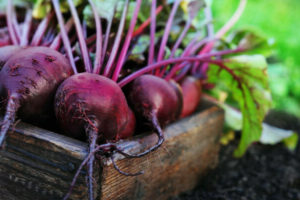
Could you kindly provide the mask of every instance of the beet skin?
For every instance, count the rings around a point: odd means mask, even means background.
[[[91,128],[98,133],[98,137],[105,141],[115,140],[117,135],[121,132],[127,122],[129,116],[128,114],[129,110],[125,96],[119,86],[111,80],[105,77],[89,73],[81,73],[73,76],[64,81],[59,88],[56,94],[55,103],[55,108],[56,116],[62,128],[68,136],[75,138],[82,138],[86,136],[86,130]]]
[[[151,123],[153,128],[155,128],[158,135],[159,139],[156,145],[152,147],[148,150],[140,154],[136,155],[136,157],[140,157],[156,149],[163,143],[164,139],[163,132],[160,128],[171,122],[176,120],[182,108],[182,104],[175,87],[165,80],[156,76],[150,75],[142,75],[134,80],[129,86],[127,90],[127,97],[131,107],[134,111],[138,119],[142,119],[147,124]]]
[[[183,97],[183,107],[180,118],[181,117],[185,117],[193,113],[197,108],[197,107],[199,104],[201,96],[202,89],[200,80],[197,79],[191,76],[187,76],[189,77],[185,77],[180,83],[182,89]]]
[[[2,87],[1,92],[3,98],[7,100],[6,112],[1,129],[0,138],[0,147],[4,139],[6,132],[15,119],[16,112],[21,119],[31,122],[39,122],[47,120],[53,111],[53,101],[56,90],[61,82],[72,74],[72,69],[67,59],[60,53],[52,49],[45,47],[29,47],[24,49],[8,59],[8,60],[3,67],[0,73],[0,81]]]

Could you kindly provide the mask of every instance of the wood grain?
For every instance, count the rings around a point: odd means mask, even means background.
[[[168,199],[169,197],[194,188],[197,184],[199,179],[208,169],[216,166],[219,148],[219,137],[223,127],[224,114],[218,107],[214,107],[201,113],[179,121],[169,126],[165,130],[166,140],[162,148],[151,154],[139,159],[122,159],[119,156],[118,166],[123,170],[127,172],[136,172],[142,170],[146,171],[144,175],[133,177],[127,177],[120,174],[115,171],[110,161],[106,161],[103,170],[101,185],[101,200],[105,200],[118,199],[127,200],[137,199],[141,200],[156,199]],[[138,152],[150,145],[155,143],[156,135],[152,135],[142,138],[142,142],[124,146],[125,149],[131,152]]]
[[[199,179],[208,169],[216,166],[219,148],[219,137],[223,128],[224,114],[222,110],[209,102],[203,100],[198,112],[191,116],[169,125],[165,130],[166,141],[163,147],[147,156],[137,159],[125,159],[120,155],[115,155],[119,167],[123,170],[129,172],[145,171],[144,175],[133,177],[126,177],[116,172],[113,168],[111,161],[104,158],[96,163],[94,178],[96,183],[95,198],[103,200],[124,199],[166,199],[171,196],[193,188]],[[0,200],[30,200],[34,199],[45,200],[54,200],[61,199],[68,189],[76,169],[87,154],[87,144],[25,123],[19,123],[7,136],[5,149],[0,151]],[[157,136],[153,133],[139,135],[130,140],[119,141],[118,146],[128,152],[137,154],[152,145],[156,142]],[[85,182],[85,168],[82,172],[70,199],[77,200],[87,199],[87,190]]]

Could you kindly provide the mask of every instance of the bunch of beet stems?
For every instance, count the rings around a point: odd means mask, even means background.
[[[68,80],[75,80],[79,77],[85,78],[87,82],[94,79],[104,84],[109,83],[109,85],[115,85],[124,97],[124,101],[126,102],[124,94],[116,83],[125,61],[128,50],[131,43],[133,33],[142,0],[136,0],[136,6],[133,13],[133,17],[131,19],[128,31],[125,37],[122,48],[120,48],[123,30],[124,30],[126,17],[130,1],[126,0],[115,38],[111,49],[109,58],[105,61],[105,52],[109,42],[110,28],[108,28],[103,40],[103,37],[101,25],[101,20],[95,8],[95,6],[91,0],[89,0],[96,24],[96,50],[95,55],[96,55],[93,66],[92,66],[84,34],[77,11],[72,0],[68,0],[68,4],[74,21],[81,53],[85,69],[85,73],[79,73],[75,70],[75,75],[64,82],[58,90],[57,96],[70,81]],[[102,132],[111,132],[111,130],[105,130],[100,128],[94,123],[99,119],[91,118],[84,114],[84,110],[90,105],[82,105],[82,110],[77,112],[83,112],[84,118],[84,125],[86,133],[89,139],[89,154],[81,164],[76,173],[71,184],[69,191],[63,199],[68,199],[75,184],[81,170],[87,163],[88,167],[88,189],[89,199],[93,200],[93,165],[96,152],[101,151],[109,155],[116,170],[125,175],[132,175],[134,176],[140,174],[141,172],[133,174],[123,172],[117,167],[111,154],[111,153],[116,151],[124,155],[133,157],[136,155],[130,155],[126,154],[120,150],[118,150],[114,143],[107,143],[103,145],[97,145],[98,134],[99,130]],[[61,34],[64,45],[64,47],[71,64],[75,65],[74,57],[73,56],[70,41],[64,27],[64,20],[60,9],[58,0],[52,0],[57,19],[61,30]],[[108,137],[106,140],[110,137],[103,133],[102,137]],[[62,113],[59,109],[59,113],[57,116]],[[60,106],[60,102],[56,105]],[[113,110],[110,112],[118,112]],[[122,103],[123,100],[117,103]],[[86,97],[86,101],[87,99],[90,97]],[[115,127],[109,127],[112,129]]]
[[[213,35],[211,26],[209,29],[209,36],[197,42],[197,38],[192,39],[190,43],[186,47],[181,55],[176,58],[173,57],[182,40],[186,34],[188,29],[191,25],[192,17],[188,20],[181,34],[175,43],[171,51],[171,56],[167,59],[163,59],[165,49],[173,18],[180,2],[180,0],[176,0],[173,5],[173,7],[167,23],[166,28],[160,46],[155,64],[154,62],[154,45],[153,41],[155,41],[155,15],[150,15],[153,16],[151,23],[150,42],[148,61],[148,65],[126,77],[117,83],[122,87],[123,87],[141,75],[148,73],[153,73],[157,76],[165,78],[167,80],[173,79],[177,81],[181,80],[184,77],[190,72],[194,71],[198,71],[201,66],[199,63],[205,63],[213,64],[227,71],[240,83],[240,79],[231,69],[224,65],[222,59],[213,59],[211,58],[247,51],[247,49],[239,48],[232,50],[226,50],[215,52],[211,52],[215,42],[223,37],[235,24],[242,14],[246,4],[247,0],[241,0],[237,9],[229,21],[214,35]],[[155,9],[156,1],[153,0],[151,12]],[[166,71],[168,65],[173,64],[169,71]],[[206,73],[208,65],[204,65]],[[207,20],[211,22],[211,19]]]
[[[201,90],[201,82],[197,78],[206,78],[206,72],[210,63],[222,69],[227,71],[238,83],[241,88],[241,80],[235,72],[225,65],[221,57],[225,55],[242,52],[248,49],[238,48],[234,50],[225,50],[217,52],[211,52],[214,42],[221,38],[236,22],[244,9],[246,1],[242,0],[238,8],[231,19],[222,27],[215,38],[212,23],[207,23],[207,37],[197,42],[197,36],[190,42],[179,57],[174,58],[175,52],[180,45],[182,40],[185,36],[191,25],[192,20],[196,16],[190,15],[185,25],[182,32],[175,43],[171,51],[171,56],[167,59],[154,63],[154,47],[149,47],[148,65],[140,70],[136,71],[119,82],[120,87],[123,87],[134,80],[146,73],[151,73],[168,81],[172,80],[172,79],[180,83],[182,87],[183,103],[183,108],[181,114],[181,118],[188,115],[195,111],[200,100]],[[172,19],[180,1],[175,1],[169,18],[167,23],[167,27],[170,27]],[[150,34],[151,42],[155,40],[154,36],[155,30],[155,17],[151,23],[152,31],[150,28]],[[212,22],[212,15],[210,9],[205,7],[206,21],[208,22]],[[164,49],[166,45],[166,41],[164,41],[165,35],[170,31],[166,30],[160,45],[160,49]],[[159,51],[157,58],[160,59],[163,57],[164,51]],[[152,1],[152,13],[155,9],[155,1]],[[195,78],[189,77],[191,73]],[[211,44],[210,48],[205,47]]]
[[[34,20],[32,17],[32,10],[28,8],[26,12],[24,21],[20,24],[18,23],[14,7],[13,6],[12,0],[7,0],[7,7],[5,16],[6,22],[6,27],[3,27],[0,31],[0,47],[5,46],[13,45],[15,49],[22,47],[35,46],[46,46],[58,51],[61,47],[61,38],[60,34],[56,34],[52,24],[51,23],[52,18],[53,20],[54,13],[52,12],[45,17],[38,25],[36,29],[33,30],[34,26],[33,27]],[[66,25],[66,30],[69,32],[72,27],[73,21],[71,18]],[[4,50],[7,51],[8,47]],[[32,36],[31,33],[35,33]]]
[[[60,35],[55,35],[55,31],[51,25],[51,20],[53,19],[54,13],[52,12],[50,13],[42,20],[34,31],[31,30],[33,21],[32,14],[32,9],[27,9],[24,21],[21,27],[18,23],[16,16],[15,10],[12,4],[12,0],[8,0],[6,14],[6,19],[7,27],[10,39],[10,44],[14,45],[23,46],[48,46],[56,50],[60,48],[61,43],[61,39]],[[69,20],[69,22],[66,26],[69,31],[72,25],[72,20]],[[30,36],[30,32],[34,32],[34,35]],[[30,37],[32,37],[30,42],[29,39]]]
[[[151,19],[150,36],[152,42],[149,49],[149,65],[120,81],[119,84],[122,87],[138,77],[155,69],[155,73],[161,76],[166,73],[158,71],[158,69],[170,64],[176,64],[185,62],[206,62],[214,64],[230,72],[237,79],[239,78],[227,67],[220,61],[210,59],[210,57],[219,56],[243,51],[241,49],[233,50],[228,50],[220,52],[202,54],[199,56],[191,56],[201,47],[206,43],[211,41],[206,39],[199,42],[195,45],[189,45],[185,50],[185,56],[178,58],[171,58],[167,60],[163,60],[164,50],[159,50],[157,61],[158,59],[159,61],[153,65],[154,53],[154,49],[155,21],[156,1],[152,1],[151,14]],[[121,38],[120,30],[122,30],[125,22],[124,18],[121,19],[118,31],[116,35],[115,42],[111,51],[111,55],[108,60],[104,69],[101,69],[102,64],[94,65],[93,72],[97,72],[104,76],[108,77],[115,81],[117,81],[124,62],[125,57],[132,37],[132,31],[134,26],[130,26],[129,34],[131,31],[131,37],[127,35],[122,49],[119,55],[119,59],[115,64],[115,58]],[[115,146],[111,144],[100,145],[96,148],[95,142],[90,142],[91,145],[89,150],[90,152],[86,159],[82,163],[74,177],[71,187],[72,188],[80,171],[85,164],[89,161],[89,166],[91,166],[95,152],[102,148],[103,151],[106,146],[109,150],[111,147],[115,148]],[[168,28],[163,36],[160,49],[164,49],[166,45],[170,27],[180,1],[178,0],[173,4],[172,11],[167,23]],[[79,40],[82,53],[85,64],[86,70],[91,72],[92,70],[89,65],[88,52],[84,46],[83,33],[81,37],[79,34]],[[192,17],[186,25],[182,34],[179,38],[173,50],[172,57],[180,44],[187,31],[191,25]],[[100,63],[100,61],[105,59],[98,56],[103,56],[103,53],[99,53],[99,45],[97,45],[95,63]],[[97,37],[97,43],[101,44],[102,33],[101,38]],[[67,42],[67,36],[64,41],[66,50]],[[62,18],[59,22],[61,27],[63,27]],[[88,167],[90,168],[89,176],[91,176],[92,167]],[[126,8],[127,10],[128,2],[126,2],[124,11]],[[121,152],[123,155],[128,156],[125,152]],[[177,67],[176,72],[182,68],[180,65],[181,68]],[[59,11],[58,6],[56,10],[57,14]],[[100,29],[96,27],[97,31],[100,32]],[[75,8],[72,12],[76,12]],[[81,31],[76,30],[80,34]],[[78,24],[77,27],[81,27]],[[173,76],[169,77],[173,79]],[[90,197],[91,195],[91,189],[90,191]],[[68,198],[69,192],[66,198]],[[74,23],[80,24],[79,22]]]
[[[27,9],[24,21],[21,27],[18,22],[12,0],[7,1],[6,17],[7,31],[9,35],[9,42],[7,45],[0,47],[0,68],[4,67],[9,58],[17,54],[21,57],[24,50],[35,47],[49,47],[49,50],[45,48],[45,56],[47,52],[49,54],[49,63],[56,62],[50,58],[53,53],[58,56],[57,61],[61,59],[63,60],[62,67],[65,63],[67,65],[67,60],[61,55],[55,52],[60,49],[61,38],[60,34],[56,35],[54,29],[50,26],[50,22],[53,17],[53,13],[51,13],[42,20],[37,27],[34,34],[30,36],[33,28],[32,26],[33,22],[32,13],[31,9]],[[14,75],[11,71],[7,76],[21,76],[10,83],[9,81],[1,84],[8,84],[6,89],[7,103],[6,112],[2,123],[0,135],[0,147],[3,147],[3,142],[11,125],[15,120],[17,111],[23,108],[24,103],[20,102],[27,102],[24,99],[28,98],[33,95],[32,92],[36,95],[42,91],[36,91],[36,84],[32,77],[27,77],[26,73],[31,73],[27,72],[24,74],[18,74]],[[31,80],[33,88],[25,88],[14,91],[17,88],[18,82],[25,84],[27,82],[21,79]],[[25,70],[26,66],[22,67],[18,65],[14,66],[7,66],[12,70],[17,71],[20,69]],[[71,19],[66,26],[66,30],[70,30],[72,23]],[[66,74],[61,74],[55,77],[61,80]],[[32,58],[38,65],[38,62],[32,54]],[[2,69],[0,76],[1,75],[6,76]],[[66,66],[65,72],[69,73],[68,68]],[[52,88],[55,89],[57,84]],[[26,70],[30,70],[28,66]],[[48,92],[52,93],[55,91],[50,91]],[[16,67],[13,70],[12,67]],[[34,110],[32,114],[34,116]],[[74,70],[76,70],[74,65]],[[26,65],[25,61],[24,65]]]

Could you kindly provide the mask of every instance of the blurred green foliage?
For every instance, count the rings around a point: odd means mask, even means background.
[[[239,21],[233,29],[243,29],[247,28],[264,35],[271,40],[274,39],[276,46],[275,44],[274,54],[269,59],[269,66],[268,71],[270,78],[270,86],[272,93],[274,103],[273,107],[287,111],[300,116],[300,43],[300,0],[248,0],[248,2],[244,13]],[[219,1],[215,0],[212,5],[214,18],[215,29],[218,30],[231,16],[237,7],[239,0],[225,0]]]

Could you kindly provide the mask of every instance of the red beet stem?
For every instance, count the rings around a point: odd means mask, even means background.
[[[170,58],[174,57],[174,56],[176,52],[176,51],[184,38],[192,23],[192,20],[188,20],[188,22],[186,23],[184,28],[177,40],[173,48],[172,49],[171,53]]]
[[[216,39],[220,39],[222,37],[234,26],[241,16],[243,12],[247,2],[247,0],[240,0],[240,2],[237,9],[233,15],[227,23],[217,32],[215,37]],[[209,43],[198,53],[198,55],[211,51],[214,45],[214,41],[213,41]],[[199,66],[199,64],[195,62],[193,71],[197,71],[197,69]],[[207,63],[202,70],[205,73],[207,71],[208,67]]]
[[[93,153],[89,160],[87,164],[88,166],[88,175],[87,173],[88,179],[88,187],[89,199],[91,200],[95,199],[93,197],[93,165],[95,157]],[[98,131],[93,128],[90,128],[86,130],[86,132],[89,136],[89,152],[94,152],[98,135]]]
[[[133,73],[122,80],[118,83],[120,87],[123,87],[130,82],[136,78],[150,71],[161,67],[167,65],[175,63],[188,62],[202,61],[207,62],[212,62],[212,60],[208,59],[209,57],[218,56],[219,56],[232,53],[241,52],[245,50],[246,49],[237,49],[235,50],[227,50],[213,53],[203,54],[199,56],[187,57],[174,58],[161,61],[147,66]]]
[[[83,35],[86,40],[87,37],[87,33],[88,35],[87,30],[87,25],[85,19],[84,21],[83,19],[82,24]]]
[[[88,155],[80,165],[77,170],[73,178],[69,188],[68,193],[64,196],[63,200],[67,200],[70,196],[75,185],[77,180],[80,173],[83,168],[94,154],[96,150],[94,152],[90,152]]]
[[[115,69],[112,78],[113,81],[117,81],[121,70],[123,66],[130,43],[132,38],[132,34],[134,30],[138,16],[138,15],[142,0],[136,0],[136,6],[133,15],[131,19],[130,26],[126,36],[125,41],[123,45],[123,47],[117,60],[116,68]]]
[[[112,49],[111,54],[107,63],[105,67],[103,75],[107,77],[109,77],[112,70],[113,64],[115,60],[118,50],[120,46],[120,43],[123,30],[125,25],[127,12],[128,10],[129,2],[130,1],[126,0],[122,14],[118,29],[117,35],[116,35],[114,43]]]
[[[95,145],[95,146],[92,151],[90,146],[90,150],[88,155],[87,156],[80,165],[77,170],[73,178],[69,188],[68,192],[63,199],[63,200],[67,200],[70,196],[78,178],[80,173],[85,165],[88,164],[92,157],[94,157],[95,153],[99,152],[100,151],[106,153],[108,152],[111,153],[110,157],[111,157],[114,168],[120,173],[127,176],[136,176],[144,173],[143,171],[135,173],[129,173],[121,171],[114,161],[113,153],[116,152],[117,152],[126,157],[130,157],[131,156],[127,154],[121,150],[117,148],[116,144],[112,143],[108,143],[100,145]],[[91,134],[88,132],[90,135],[94,135],[92,134]],[[90,171],[89,174],[92,174]]]
[[[206,6],[204,11],[205,13],[206,21],[210,22],[206,24],[207,33],[207,38],[211,40],[213,40],[205,45],[209,45],[204,47],[201,51],[201,52],[206,53],[204,52],[209,52],[214,42],[217,38],[214,39],[214,28],[212,23],[211,23],[213,19],[212,14],[211,8],[208,6]],[[195,62],[192,70],[192,72],[194,75],[196,70],[200,67],[199,62]]]
[[[109,20],[106,30],[105,35],[103,46],[103,50],[102,52],[100,64],[103,65],[104,60],[106,55],[106,52],[108,44],[110,34],[111,30],[112,22],[114,20],[110,19],[112,20]],[[116,7],[115,5],[113,13],[115,13],[116,9]]]
[[[240,1],[239,5],[237,9],[233,15],[227,23],[217,32],[215,37],[217,40],[224,36],[226,33],[227,32],[234,26],[241,16],[243,12],[247,2],[247,0],[240,0]],[[210,42],[197,54],[199,55],[208,52],[211,50],[214,44],[214,42]]]
[[[152,19],[153,15],[155,16],[154,20],[158,14],[162,11],[163,7],[161,4],[160,6],[156,8],[156,1],[157,0],[153,0],[155,1],[155,3],[152,1],[151,12],[151,16],[139,26],[140,27],[133,32],[133,36],[131,37],[135,37],[143,33],[143,32],[149,25],[150,24],[151,24],[153,17]],[[152,8],[153,4],[154,4],[155,4],[154,10]]]
[[[76,74],[78,73],[75,63],[71,48],[70,41],[68,37],[66,29],[64,25],[64,20],[61,12],[60,9],[59,1],[57,0],[52,0],[53,5],[55,10],[56,15],[59,23],[61,35],[64,45],[66,51],[69,59],[69,61],[71,65],[75,75]]]
[[[102,145],[94,145],[96,146],[93,151],[90,151],[86,158],[83,161],[78,168],[73,178],[69,188],[68,192],[63,199],[63,200],[67,200],[71,194],[80,173],[83,168],[95,154],[97,152],[102,149],[105,150],[107,149],[109,152],[111,148],[115,148],[115,145],[107,144],[109,145],[106,144]]]
[[[197,50],[208,42],[210,41],[208,37],[205,38],[195,44],[191,43],[192,45],[190,46],[188,45],[185,49],[181,56],[181,57],[190,56],[188,55],[193,55]],[[173,66],[171,70],[171,72],[166,76],[167,80],[168,80],[174,77],[176,72],[177,72],[179,68],[180,70],[182,65],[183,64],[176,64],[175,64],[174,68]],[[181,65],[180,67],[179,65],[180,65]]]
[[[96,9],[94,4],[92,0],[89,0],[89,2],[90,4],[94,15],[96,27],[96,36],[97,34],[96,41],[96,57],[94,63],[93,73],[99,74],[101,69],[101,65],[102,47],[102,33],[101,20]]]
[[[214,33],[214,28],[212,23],[213,19],[211,7],[210,6],[206,6],[204,10],[206,18],[206,21],[210,22],[206,24],[207,34],[208,38],[213,39]]]
[[[19,99],[17,95],[15,94],[13,94],[9,97],[6,109],[6,111],[3,122],[2,123],[0,135],[0,149],[2,148],[5,137],[8,131],[8,130],[13,122],[14,122],[15,118],[16,112],[20,106],[20,104],[18,100]]]
[[[151,18],[150,35],[150,43],[149,50],[148,61],[148,65],[153,63],[155,50],[154,47],[155,49],[155,41],[156,25],[156,15],[155,11],[156,5],[156,0],[152,0],[151,9]]]
[[[158,62],[162,60],[164,56],[165,49],[167,42],[169,34],[171,29],[172,23],[181,0],[176,0],[173,5],[172,10],[170,14],[166,25],[165,30],[160,46],[158,54],[157,59]],[[156,75],[159,75],[159,69],[156,70]]]
[[[14,6],[12,10],[13,22],[13,27],[15,31],[18,41],[20,42],[21,35],[20,31],[20,27],[18,23],[16,14]]]
[[[129,154],[122,151],[115,147],[116,148],[115,151],[123,155],[128,158],[139,158],[145,155],[146,155],[160,147],[164,141],[164,137],[163,132],[160,125],[155,112],[153,111],[150,116],[152,124],[156,130],[156,133],[158,137],[158,140],[156,144],[150,148],[141,153],[137,154]],[[136,174],[132,174],[132,176],[136,175],[143,174],[143,172],[139,172]],[[120,169],[116,168],[117,171],[120,171],[118,170]],[[122,174],[121,171],[120,173]]]
[[[152,112],[151,115],[152,115],[151,117],[151,121],[153,125],[156,130],[156,133],[158,137],[158,140],[156,144],[150,148],[143,152],[139,154],[133,155],[128,154],[132,157],[137,157],[135,158],[141,157],[147,154],[148,154],[153,151],[160,147],[164,141],[164,137],[163,132],[160,125],[155,112]]]
[[[27,10],[24,23],[23,28],[23,29],[21,37],[20,46],[27,46],[29,41],[28,42],[29,38],[30,31],[32,20],[32,10],[30,9],[28,10]]]
[[[191,66],[191,64],[181,63],[183,64],[181,72],[175,77],[173,79],[177,82],[178,82],[184,78],[189,71],[189,70]]]
[[[81,51],[81,52],[83,59],[86,72],[92,72],[92,69],[87,47],[83,33],[83,32],[80,21],[77,11],[73,2],[73,0],[68,0],[68,4],[70,8],[71,13],[75,23],[75,27],[77,32],[77,35]]]
[[[112,163],[116,171],[117,171],[121,174],[127,176],[137,176],[145,173],[142,171],[135,173],[130,173],[122,171],[116,164],[114,158],[114,154],[112,154],[110,158],[111,158]]]
[[[13,20],[12,22],[13,18],[13,7],[12,0],[8,0],[6,10],[6,16],[8,31],[13,44],[14,45],[18,45],[19,43],[16,33],[14,29]]]
[[[52,42],[50,46],[49,47],[53,49],[58,50],[60,48],[62,36],[61,37],[61,33],[59,33]],[[65,26],[65,29],[67,33],[71,30],[72,27],[74,22],[72,18],[70,18],[67,22]]]
[[[54,14],[52,11],[51,13],[44,18],[40,23],[33,37],[31,42],[31,46],[38,46],[41,42],[45,33],[52,18]]]
[[[173,48],[172,49],[170,56],[170,58],[173,58],[180,44],[184,38],[192,23],[192,20],[189,20],[185,25],[184,29],[179,37],[176,42]],[[161,77],[165,74],[167,67],[168,66],[164,67],[161,71],[159,76]]]

